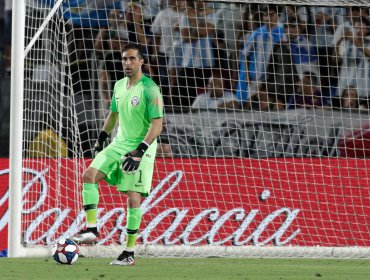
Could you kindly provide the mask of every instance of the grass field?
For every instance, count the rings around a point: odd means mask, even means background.
[[[66,279],[152,279],[199,279],[203,280],[230,279],[258,280],[271,279],[290,279],[294,280],[307,279],[326,279],[339,280],[343,279],[354,280],[365,280],[370,279],[370,260],[295,259],[234,259],[226,258],[173,259],[155,258],[137,258],[136,265],[131,267],[109,266],[111,259],[89,258],[81,258],[73,265],[60,265],[50,258],[40,258],[18,259],[0,258],[0,278],[5,280],[12,279]]]

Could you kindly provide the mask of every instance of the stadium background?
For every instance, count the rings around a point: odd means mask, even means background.
[[[190,164],[195,163],[199,166],[202,159],[198,160],[197,157],[205,158],[221,156],[238,159],[229,162],[233,164],[241,158],[239,163],[243,166],[252,166],[253,161],[248,158],[262,158],[277,157],[288,158],[297,156],[331,157],[345,156],[364,159],[368,156],[369,147],[368,134],[368,112],[354,115],[349,112],[341,112],[301,111],[297,110],[294,115],[290,124],[290,113],[278,115],[275,119],[271,119],[271,115],[252,112],[225,114],[219,123],[211,123],[218,114],[212,111],[194,113],[189,120],[186,114],[177,115],[168,112],[167,136],[178,143],[174,148],[175,163],[179,161]],[[9,123],[9,70],[3,67],[1,82],[1,87],[5,94],[1,94],[1,104],[3,117],[1,123],[1,147],[8,147]],[[95,124],[90,127],[90,118],[94,115],[82,114],[81,126],[88,124],[86,129],[93,131],[82,135],[84,155],[88,158],[91,145],[94,141],[98,128]],[[352,192],[352,187],[361,186],[366,186],[367,175],[359,176],[358,180],[336,183],[331,180],[339,175],[335,170],[327,170],[331,172],[330,184],[335,185],[346,184]],[[365,171],[367,160],[354,160],[352,164],[345,160],[349,175],[358,168]],[[298,196],[293,194],[295,186],[289,185],[282,188],[292,190],[292,205],[272,204],[264,210],[264,214],[272,213],[269,207],[289,207],[293,208]],[[314,179],[307,179],[306,175],[296,179],[300,182],[305,182],[308,188],[313,181],[313,189],[326,184],[324,175],[322,183]],[[265,178],[266,182],[262,180],[260,186],[267,186],[268,182],[275,181],[264,174],[248,174],[252,170],[243,171],[243,177]],[[207,181],[204,175],[199,177],[195,175],[202,172],[192,166],[193,178],[187,181],[194,182],[198,180]],[[300,158],[299,163],[291,166],[297,174],[303,172],[301,168],[308,162]],[[1,150],[1,156],[5,157],[2,170],[7,170],[7,148]],[[368,205],[367,202],[356,201],[360,206],[359,210],[366,218],[366,213],[362,205]],[[88,80],[88,71],[79,71],[79,79]],[[255,129],[250,135],[241,135],[246,126]],[[2,207],[6,207],[6,185],[2,192]],[[85,84],[77,84],[75,90],[89,90],[90,85],[85,88]],[[264,190],[259,188],[254,197],[255,204],[261,204],[257,196]],[[188,193],[197,188],[196,184],[186,185]],[[336,235],[327,225],[325,233],[332,237]],[[309,229],[311,225],[308,221],[314,220],[309,217],[305,217],[305,226]],[[325,190],[320,190],[320,198],[327,199]],[[366,197],[366,190],[360,189],[359,197]],[[289,164],[289,159],[279,168],[285,170]],[[301,150],[301,143],[307,143],[307,150]],[[249,186],[255,184],[255,179],[244,185]],[[321,168],[325,168],[324,161],[319,160]],[[356,241],[362,242],[366,239],[361,236]],[[311,204],[309,209],[315,209],[318,205]],[[337,201],[335,207],[341,206],[342,201]],[[268,164],[265,170],[270,170],[272,162]],[[180,201],[183,197],[177,197],[175,192],[173,196]],[[303,116],[297,125],[297,116]],[[159,160],[159,170],[162,171],[161,166],[163,162]],[[320,209],[326,212],[330,212],[330,208]],[[341,209],[348,214],[352,212],[347,209]],[[352,237],[344,234],[343,240]],[[6,174],[2,174],[2,180],[6,180]],[[343,244],[354,245],[347,240]],[[357,220],[358,225],[367,223]],[[358,232],[367,232],[360,227]],[[286,193],[278,196],[281,200]],[[344,198],[347,192],[342,190]],[[204,205],[200,205],[196,208],[201,209]],[[227,167],[228,160],[223,161]],[[290,137],[299,134],[298,138]],[[323,220],[316,218],[318,223]],[[326,173],[321,169],[321,175]],[[53,177],[53,172],[47,176]],[[290,136],[284,138],[282,134]],[[182,157],[191,159],[177,159]],[[163,178],[156,178],[157,182]],[[344,219],[351,220],[351,216]],[[265,122],[270,124],[264,127]],[[202,124],[196,122],[202,120]],[[208,131],[202,128],[210,128]],[[341,166],[340,160],[337,166]],[[327,244],[331,245],[331,239]],[[87,93],[86,99],[90,98]],[[277,146],[268,145],[273,143]],[[211,129],[218,127],[215,131]],[[227,211],[227,207],[222,210]]]

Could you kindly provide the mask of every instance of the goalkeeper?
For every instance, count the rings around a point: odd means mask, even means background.
[[[162,131],[163,118],[163,100],[158,87],[154,81],[142,73],[142,66],[145,60],[139,45],[128,43],[122,50],[122,60],[125,77],[115,83],[109,114],[106,119],[103,128],[93,149],[97,153],[95,158],[83,174],[83,188],[82,193],[84,209],[86,216],[87,225],[86,229],[81,231],[73,238],[76,242],[84,244],[96,242],[99,236],[97,225],[97,207],[99,200],[98,182],[104,178],[110,185],[116,185],[119,192],[127,194],[127,221],[126,225],[127,233],[126,247],[116,260],[112,261],[111,265],[134,265],[135,261],[134,254],[134,249],[142,217],[141,198],[149,195],[151,187],[155,156],[157,144],[156,139]],[[119,120],[118,133],[110,145],[103,149],[104,143],[115,126],[117,119]]]

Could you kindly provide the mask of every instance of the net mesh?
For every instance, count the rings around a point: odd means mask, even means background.
[[[259,5],[251,1],[128,1],[97,0],[91,1],[63,2],[47,23],[25,57],[23,154],[24,184],[22,225],[24,245],[49,245],[59,238],[73,235],[85,225],[81,198],[82,174],[91,161],[91,149],[108,113],[114,82],[124,77],[120,49],[127,41],[141,45],[146,55],[144,72],[158,82],[165,101],[165,128],[159,139],[152,193],[142,204],[144,214],[138,241],[147,255],[182,256],[183,252],[198,256],[238,254],[268,256],[273,252],[263,248],[288,247],[292,253],[300,248],[369,248],[370,205],[369,180],[369,115],[368,97],[370,82],[370,30],[368,1],[259,1]],[[126,197],[104,183],[100,185],[99,223],[102,239],[90,253],[102,256],[112,252],[109,245],[122,245],[125,241]],[[29,44],[52,9],[55,1],[27,1],[25,44]],[[325,254],[318,249],[311,256],[319,257]],[[346,257],[356,256],[353,250]]]
[[[346,6],[352,7],[357,6],[364,7],[368,7],[368,3],[367,0],[330,0],[320,1],[316,0],[312,1],[308,0],[297,0],[299,1],[293,0],[281,0],[274,2],[267,0],[256,1],[250,0],[222,0],[218,1],[208,0],[204,0],[204,2],[208,2],[213,3],[217,2],[226,3],[231,3],[250,4],[248,3],[257,4],[273,4],[286,5],[309,6],[320,6],[325,7],[323,6],[334,7],[348,7]]]

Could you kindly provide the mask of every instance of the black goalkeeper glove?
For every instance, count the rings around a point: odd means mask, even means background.
[[[145,142],[141,142],[136,149],[124,155],[122,165],[122,169],[124,173],[130,173],[128,174],[134,173],[139,167],[142,158],[149,146]]]
[[[104,143],[108,137],[108,135],[105,131],[101,131],[96,142],[93,147],[92,152],[92,153],[94,157],[101,151],[102,151],[104,147]]]

